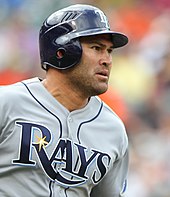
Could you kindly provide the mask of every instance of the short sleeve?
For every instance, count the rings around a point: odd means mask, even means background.
[[[0,87],[0,136],[2,132],[3,122],[3,113],[5,113],[3,109],[4,98],[3,100],[2,95],[2,87]]]

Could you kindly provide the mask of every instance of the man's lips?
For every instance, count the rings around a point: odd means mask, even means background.
[[[107,70],[103,70],[98,72],[95,74],[100,75],[104,77],[107,77],[108,79],[109,73]]]

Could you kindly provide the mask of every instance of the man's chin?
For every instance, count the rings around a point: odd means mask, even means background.
[[[96,92],[96,94],[97,96],[102,94],[106,92],[108,90],[108,86],[105,88],[101,89]]]

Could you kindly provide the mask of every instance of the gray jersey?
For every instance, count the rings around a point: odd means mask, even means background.
[[[70,112],[63,106],[47,91],[38,78],[35,78],[7,86],[0,87],[0,183],[0,197],[7,197],[91,197],[122,197],[126,187],[126,182],[128,166],[128,156],[127,152],[128,146],[128,141],[124,126],[121,121],[110,108],[97,97],[91,97],[88,104],[84,108]]]

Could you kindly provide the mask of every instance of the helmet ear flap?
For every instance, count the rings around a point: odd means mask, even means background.
[[[69,42],[63,45],[64,46],[58,45],[56,43],[56,48],[51,49],[51,55],[49,55],[46,53],[41,53],[46,59],[46,61],[42,62],[42,68],[47,71],[49,66],[54,67],[58,69],[64,70],[65,69],[70,68],[74,66],[79,63],[82,55],[82,48],[78,38],[77,39],[73,39]],[[44,44],[43,47],[48,46]],[[48,50],[43,50],[46,51]]]
[[[74,66],[79,63],[82,55],[82,48],[78,38],[76,39],[70,40],[70,42],[66,43],[63,47],[59,47],[57,51],[56,52],[55,64],[58,69],[65,69],[70,68]]]

